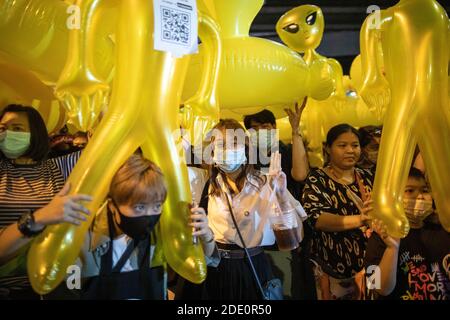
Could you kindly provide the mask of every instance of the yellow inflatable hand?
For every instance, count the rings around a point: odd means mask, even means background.
[[[110,36],[114,29],[113,23],[117,20],[114,8],[106,10],[117,1],[91,0],[76,0],[75,4],[81,12],[79,28],[72,29],[69,33],[69,49],[66,62],[56,85],[56,96],[62,101],[68,112],[69,122],[81,131],[86,131],[94,126],[95,121],[105,106],[109,97],[109,90],[108,81],[111,77],[113,68],[112,59],[113,43]],[[104,21],[107,15],[109,20]],[[101,57],[102,64],[98,63]]]
[[[184,103],[183,113],[184,115],[183,128],[189,129],[191,145],[197,145],[201,144],[206,134],[219,121],[219,107],[217,87],[222,53],[222,45],[220,37],[219,27],[216,22],[203,11],[199,11],[199,36],[202,41],[203,47],[205,51],[203,72],[197,92]]]
[[[364,38],[378,37],[372,33],[381,35],[381,43],[383,50],[384,64],[386,68],[386,76],[391,93],[391,102],[386,112],[378,159],[373,193],[374,207],[373,216],[383,220],[387,225],[389,234],[398,237],[404,237],[408,233],[409,225],[403,209],[402,197],[417,140],[423,157],[440,220],[445,230],[450,231],[450,199],[448,191],[450,152],[450,112],[448,97],[449,34],[449,20],[445,11],[436,0],[402,0],[396,5],[383,12],[380,29],[370,33],[367,29],[362,30],[362,44],[367,43],[379,44],[378,40]],[[374,56],[379,48],[373,48],[365,53],[361,50],[364,74],[367,61],[376,61]],[[383,72],[379,70],[372,74],[374,83],[380,83],[379,77]]]
[[[379,29],[374,29],[369,21],[371,21],[371,16],[368,16],[365,21],[362,27],[360,40],[361,54],[361,65],[363,77],[361,86],[359,90],[360,95],[372,112],[381,118],[381,114],[385,113],[386,108],[389,104],[391,98],[390,87],[384,75],[385,71],[382,63],[383,59],[383,54],[380,43],[381,39],[381,33]],[[381,16],[383,17],[381,23],[389,19],[385,14],[383,10]]]
[[[113,68],[113,43],[109,36],[114,32],[114,4],[118,1],[92,0],[78,2],[81,14],[80,26],[92,25],[97,30],[89,35],[84,34],[82,29],[77,29],[76,25],[70,26],[71,16],[68,12],[69,3],[64,1],[44,0],[4,0],[0,9],[0,59],[7,62],[32,71],[44,84],[53,86],[59,81],[59,89],[57,96],[65,101],[69,117],[68,121],[78,126],[78,129],[85,131],[93,122],[92,118],[96,117],[106,96],[104,83],[110,80]],[[86,50],[78,52],[69,50],[69,34],[71,34],[70,42],[78,42]],[[110,15],[110,20],[99,21],[98,15],[105,16]],[[61,79],[60,76],[63,69],[65,70]]]

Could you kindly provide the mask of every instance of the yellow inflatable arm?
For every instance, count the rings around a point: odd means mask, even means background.
[[[391,93],[391,102],[386,112],[378,159],[373,193],[374,207],[373,216],[383,220],[387,225],[389,234],[398,237],[404,237],[408,233],[409,225],[403,209],[402,198],[415,147],[418,142],[425,164],[440,221],[446,230],[450,232],[450,198],[448,192],[450,153],[450,111],[447,91],[448,86],[449,22],[447,14],[440,4],[434,0],[403,0],[383,13],[383,22],[380,27],[381,43],[383,50],[384,64],[386,68],[386,76]],[[375,36],[363,28],[361,45],[380,42],[376,39],[365,39]],[[369,53],[376,54],[377,48],[360,52],[363,60],[363,69],[368,59],[377,60]],[[368,89],[366,93],[374,95]],[[375,96],[378,91],[375,86]]]
[[[164,250],[167,259],[175,271],[190,281],[197,283],[203,281],[206,275],[206,268],[202,248],[192,245],[192,233],[186,223],[189,212],[187,205],[190,201],[188,178],[186,168],[181,165],[172,136],[173,129],[177,128],[176,119],[180,102],[180,97],[189,58],[176,59],[169,53],[153,50],[153,10],[151,1],[137,0],[130,2],[121,1],[118,12],[117,31],[117,53],[116,70],[110,107],[69,178],[72,187],[71,194],[78,193],[91,194],[95,200],[87,205],[91,212],[95,212],[106,195],[113,175],[120,166],[138,146],[142,146],[145,154],[156,162],[164,172],[168,186],[168,197],[165,203],[161,224]],[[39,293],[44,294],[54,289],[65,278],[67,269],[76,259],[93,216],[80,226],[63,224],[50,227],[34,241],[29,253],[28,262],[28,270],[32,287]]]
[[[383,60],[383,54],[381,44],[381,28],[385,25],[390,23],[390,18],[386,15],[385,10],[381,10],[381,15],[380,28],[374,28],[373,24],[369,22],[375,13],[367,17],[361,29],[360,41],[361,72],[363,76],[362,83],[359,93],[371,111],[375,113],[378,117],[385,112],[386,107],[389,105],[391,96],[389,85],[383,73],[384,69],[381,63]]]
[[[113,50],[113,43],[109,37],[114,30],[112,23],[117,20],[117,1],[93,0],[76,0],[75,5],[80,9],[80,26],[71,30],[69,34],[69,49],[66,62],[56,85],[56,96],[62,101],[68,112],[69,122],[82,131],[92,128],[100,113],[106,105],[110,88],[108,84],[113,69],[111,65],[106,65],[110,68],[102,71],[100,62],[111,61]],[[99,51],[106,47],[110,50],[105,52]],[[111,55],[103,59],[105,53],[111,53]]]

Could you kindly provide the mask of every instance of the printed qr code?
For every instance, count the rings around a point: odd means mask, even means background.
[[[181,11],[168,8],[162,6],[162,33],[163,41],[166,41],[182,45],[189,45],[190,41],[190,15]]]

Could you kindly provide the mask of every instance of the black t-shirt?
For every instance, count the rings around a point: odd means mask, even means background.
[[[411,229],[408,235],[400,241],[399,253],[397,271],[396,285],[392,293],[387,296],[381,296],[372,291],[367,295],[372,298],[385,299],[420,300],[450,300],[450,233],[446,232],[440,225],[432,224],[428,224],[420,229]],[[367,269],[371,265],[379,265],[386,247],[386,246],[378,234],[373,233],[368,242],[366,252],[365,265]]]

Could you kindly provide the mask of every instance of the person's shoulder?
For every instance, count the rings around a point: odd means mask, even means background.
[[[430,238],[440,240],[447,243],[448,246],[450,246],[450,232],[444,229],[444,227],[440,224],[429,222],[428,222],[424,224],[424,225],[420,230],[420,234],[426,238]]]
[[[368,240],[368,243],[371,243],[376,244],[382,246],[386,246],[384,242],[378,233],[374,232],[372,232]]]
[[[306,180],[310,182],[317,182],[317,180],[321,178],[324,179],[327,177],[326,173],[324,172],[322,168],[311,168],[311,170],[309,172]]]
[[[51,158],[48,158],[47,161],[60,162],[65,162],[73,160],[77,160],[81,155],[82,150],[77,150],[66,154]]]
[[[355,167],[356,172],[357,172],[364,177],[367,177],[372,178],[374,175],[374,171],[373,173],[372,169],[366,168]]]
[[[4,168],[8,167],[9,163],[9,161],[5,158],[0,157],[0,168]],[[0,172],[4,172],[2,171],[4,170],[0,171]]]

